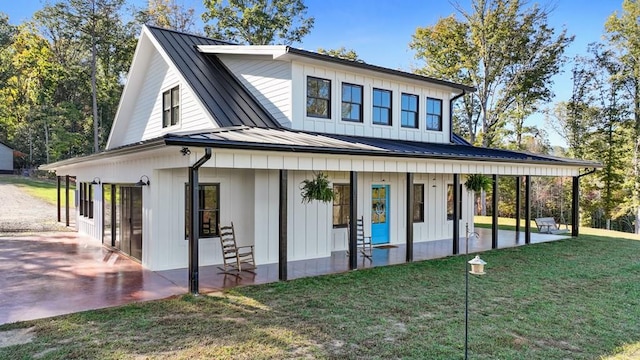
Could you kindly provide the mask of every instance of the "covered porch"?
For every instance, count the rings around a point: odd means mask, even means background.
[[[239,276],[222,273],[218,265],[204,266],[199,267],[199,279],[200,291],[204,293],[214,292],[239,286],[262,284],[275,282],[279,282],[279,264],[264,264],[257,267],[254,274],[247,272],[241,272]],[[346,251],[333,251],[330,257],[287,262],[288,280],[293,279],[346,272],[350,270],[349,263],[349,257]],[[398,245],[374,247],[371,260],[358,253],[358,269],[406,263],[406,245]],[[452,239],[444,239],[436,241],[418,242],[413,244],[413,261],[420,261],[441,258],[454,255],[452,247]],[[482,228],[476,228],[479,237],[469,237],[469,253],[476,253],[491,250],[493,234],[492,229]],[[525,245],[525,232],[520,232],[519,242],[516,238],[516,232],[509,230],[498,230],[498,249]],[[171,270],[159,271],[159,274],[181,287],[188,288],[189,276],[187,268]],[[570,233],[558,235],[531,232],[531,244],[535,244],[571,238]],[[466,247],[465,237],[460,237],[459,242],[460,254],[464,254]]]

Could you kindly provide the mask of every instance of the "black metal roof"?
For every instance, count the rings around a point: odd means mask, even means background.
[[[275,118],[264,108],[214,54],[202,54],[197,49],[197,45],[226,45],[230,43],[152,26],[146,26],[173,62],[205,107],[217,122],[220,127],[226,127],[244,125],[249,126],[271,128],[280,128],[281,126]]]
[[[407,157],[458,160],[489,161],[537,164],[542,163],[556,165],[587,167],[601,167],[598,163],[587,161],[571,159],[507,150],[476,147],[466,144],[442,144],[400,140],[319,133],[282,129],[272,129],[241,127],[234,127],[205,133],[183,135],[177,134],[168,134],[164,136],[165,144],[172,145],[267,151],[285,151],[289,152],[379,156],[392,157]]]

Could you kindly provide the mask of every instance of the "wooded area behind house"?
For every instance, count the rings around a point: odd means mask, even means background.
[[[453,15],[441,19],[435,24],[419,24],[410,44],[421,67],[414,72],[477,87],[477,92],[465,96],[455,104],[454,130],[476,145],[523,150],[600,161],[604,169],[581,180],[581,217],[583,224],[639,233],[640,228],[640,4],[635,0],[623,0],[622,12],[612,14],[606,23],[602,42],[590,45],[580,56],[568,59],[564,54],[574,35],[550,26],[547,20],[550,10],[537,4],[516,0],[472,0],[469,7],[453,2]],[[17,159],[16,169],[34,168],[42,164],[101,151],[107,141],[141,27],[144,23],[251,44],[297,44],[313,29],[314,18],[301,0],[203,0],[207,12],[199,14],[173,0],[150,0],[145,8],[136,8],[127,0],[58,0],[46,3],[30,20],[14,26],[6,15],[0,13],[0,141],[25,154],[24,158]],[[532,214],[566,220],[570,207],[570,183],[568,179],[534,178]],[[554,103],[552,77],[568,65],[572,70],[573,92],[570,100]],[[500,181],[500,216],[514,216],[514,180],[503,177]],[[527,123],[531,115],[541,113],[547,118],[547,123],[565,139],[568,148],[550,147],[547,130]],[[360,61],[356,49],[318,49],[322,53]],[[196,16],[206,22],[202,29],[196,27]]]

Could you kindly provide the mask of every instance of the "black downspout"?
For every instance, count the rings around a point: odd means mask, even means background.
[[[413,229],[414,209],[413,205],[414,197],[414,192],[413,183],[414,177],[413,173],[407,173],[406,184],[407,188],[406,197],[406,262],[413,262],[413,246],[414,236]]]
[[[278,277],[280,281],[284,281],[288,280],[288,203],[288,195],[287,191],[288,187],[288,170],[281,169],[279,173],[279,221],[278,253]]]
[[[357,228],[356,224],[357,220],[357,206],[358,202],[357,195],[357,177],[358,173],[354,171],[350,171],[350,191],[349,228],[349,240],[348,244],[349,254],[349,270],[357,270]]]
[[[199,294],[199,249],[198,245],[199,233],[199,228],[197,225],[199,222],[199,182],[198,178],[199,172],[199,168],[207,161],[211,158],[211,148],[205,148],[205,155],[197,161],[193,166],[189,167],[189,207],[190,211],[189,236],[189,292],[196,296]]]
[[[69,195],[70,181],[70,176],[66,174],[65,179],[65,217],[66,215],[65,223],[66,227],[70,227],[70,219],[69,221],[70,213]],[[77,188],[77,182],[76,184],[76,190]]]
[[[515,215],[516,220],[515,229],[515,233],[516,231],[515,238],[516,244],[518,244],[520,239],[521,219],[521,177],[516,175],[515,180],[515,188],[516,196]]]
[[[579,234],[579,179],[584,176],[589,175],[595,172],[597,168],[592,168],[594,169],[590,170],[583,174],[573,177],[572,192],[572,227],[571,236],[576,238]]]
[[[453,143],[453,105],[454,101],[458,99],[466,94],[466,92],[463,88],[462,93],[461,93],[457,95],[450,99],[449,109],[450,121],[450,143]]]
[[[531,228],[530,224],[531,220],[531,175],[526,175],[525,178],[525,237],[525,244],[530,244],[531,238]]]
[[[498,208],[499,204],[498,199],[499,201],[498,190],[498,175],[494,173],[493,177],[492,198],[492,249],[498,249],[498,214],[499,216]]]

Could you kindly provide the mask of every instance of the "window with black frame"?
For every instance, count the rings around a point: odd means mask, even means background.
[[[311,117],[330,118],[331,110],[331,80],[312,77],[307,77],[307,95],[306,114]]]
[[[442,131],[442,100],[438,99],[431,98],[427,98],[427,103],[426,126],[427,130]]]
[[[346,184],[334,184],[333,187],[334,194],[333,207],[333,228],[347,227],[349,223],[350,205],[350,185]]]
[[[179,123],[180,116],[179,111],[180,104],[179,93],[179,87],[177,86],[173,88],[164,92],[163,93],[163,128],[176,125]]]
[[[410,94],[402,93],[401,96],[401,126],[405,128],[418,128],[418,96]]]
[[[363,107],[362,109],[363,101],[363,86],[346,83],[342,83],[342,121],[359,122],[363,122]]]
[[[424,222],[424,184],[414,184],[414,189],[413,196],[414,194],[413,209],[413,222],[416,223]]]
[[[373,124],[382,125],[392,125],[392,111],[391,102],[392,92],[388,90],[379,89],[373,88],[373,109],[372,120]]]
[[[199,209],[198,207],[199,219],[198,224],[199,238],[209,238],[218,236],[219,217],[220,209],[219,198],[220,200],[220,185],[216,183],[208,183],[204,184],[199,184],[198,197]],[[189,203],[189,185],[185,184],[185,238],[188,238],[189,232],[190,217],[191,213]]]

